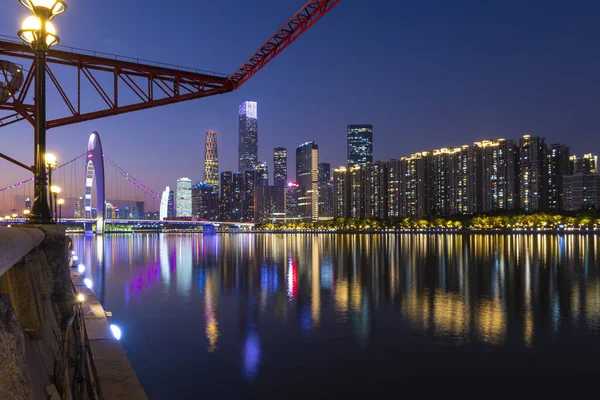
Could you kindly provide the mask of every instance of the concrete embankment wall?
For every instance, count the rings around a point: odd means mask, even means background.
[[[82,286],[81,278],[74,273],[75,285],[71,282],[70,259],[70,242],[62,228],[54,226],[42,226],[35,228],[0,228],[0,400],[25,399],[146,399],[145,394],[118,341],[109,335],[108,321],[102,307],[92,293]],[[76,295],[79,291],[84,292],[86,299],[83,303],[75,303]]]

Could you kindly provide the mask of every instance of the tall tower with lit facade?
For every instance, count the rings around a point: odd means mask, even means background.
[[[312,141],[301,144],[296,150],[296,172],[297,182],[303,191],[303,196],[298,204],[299,208],[304,210],[303,216],[308,219],[317,220],[319,215],[318,168],[318,145]]]
[[[186,218],[188,217],[192,217],[192,184],[191,179],[187,178],[181,178],[177,180],[176,193],[176,215],[178,218],[182,217]]]
[[[205,138],[205,150],[204,173],[204,181],[212,186],[214,192],[219,192],[218,156],[217,137],[216,132],[208,131]]]
[[[357,164],[363,167],[368,163],[373,161],[373,129],[372,125],[347,125],[347,156],[348,164],[350,167]]]
[[[287,183],[287,149],[283,147],[278,147],[274,149],[273,157],[274,167],[274,186],[281,187],[286,187]]]
[[[238,157],[238,171],[242,172],[248,169],[254,169],[258,160],[258,130],[257,107],[257,103],[252,101],[246,101],[239,106],[239,134]]]
[[[519,175],[520,205],[523,211],[528,212],[532,212],[542,210],[546,210],[547,206],[548,191],[547,170],[547,146],[544,138],[537,137],[533,137],[529,135],[525,135],[520,138],[519,149]]]

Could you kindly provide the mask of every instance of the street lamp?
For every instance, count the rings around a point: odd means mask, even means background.
[[[57,163],[57,159],[55,155],[50,153],[46,153],[44,158],[48,176],[48,186],[52,188],[52,172],[55,167],[56,167]],[[52,200],[52,196],[50,196],[49,201],[49,205],[51,211],[53,209]]]
[[[57,211],[57,197],[60,192],[61,192],[61,188],[55,185],[50,186],[50,190],[54,198],[54,215],[56,219]]]
[[[29,209],[25,209],[23,212],[24,216],[26,217],[30,214],[30,210]]]
[[[62,199],[58,199],[58,203],[57,201],[59,208],[58,220],[59,222],[62,218],[62,206],[65,202],[65,200],[61,198]]]
[[[66,3],[61,0],[18,0],[21,4],[33,13],[23,21],[22,28],[18,33],[22,40],[29,44],[34,52],[35,86],[35,130],[34,163],[35,185],[34,201],[30,215],[30,222],[46,224],[52,223],[52,213],[48,201],[45,165],[46,145],[46,86],[45,81],[47,52],[51,46],[58,44],[59,40],[54,27],[50,21],[58,15],[66,11]]]

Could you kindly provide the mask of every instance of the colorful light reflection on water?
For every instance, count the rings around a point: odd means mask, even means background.
[[[113,314],[113,322],[124,329],[122,343],[150,398],[217,398],[278,397],[293,387],[292,397],[321,393],[353,395],[394,388],[401,380],[405,387],[449,381],[554,382],[584,381],[600,371],[596,361],[600,355],[600,237],[581,235],[556,236],[526,235],[267,235],[263,234],[183,235],[139,235],[73,236],[74,248],[98,297]]]

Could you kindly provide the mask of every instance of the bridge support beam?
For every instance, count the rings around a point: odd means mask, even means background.
[[[216,226],[212,224],[207,224],[209,225],[203,225],[202,230],[203,230],[203,234],[215,234],[216,232]]]

